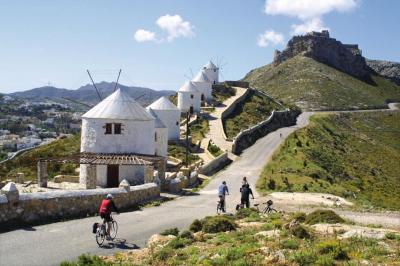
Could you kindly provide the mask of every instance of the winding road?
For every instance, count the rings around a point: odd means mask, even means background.
[[[60,261],[76,259],[81,253],[100,254],[111,254],[122,251],[143,247],[150,236],[170,227],[187,228],[194,219],[215,214],[217,200],[216,189],[223,180],[227,181],[231,194],[227,198],[228,211],[233,211],[234,207],[239,201],[239,189],[243,175],[247,176],[250,183],[254,185],[268,159],[290,133],[307,125],[312,112],[306,112],[299,115],[296,126],[282,128],[260,139],[251,147],[244,151],[240,157],[224,170],[218,173],[202,191],[196,195],[181,197],[157,207],[146,208],[141,211],[123,213],[115,218],[119,224],[118,240],[101,248],[98,247],[91,231],[92,224],[99,221],[99,217],[93,217],[20,229],[0,234],[0,265],[8,266],[17,265],[28,265],[32,266],[41,265],[59,265]]]

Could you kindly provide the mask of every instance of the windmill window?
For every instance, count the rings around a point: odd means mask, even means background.
[[[155,141],[157,141],[157,133],[155,133]]]
[[[105,128],[105,134],[112,134],[112,124],[110,123],[106,123]]]
[[[176,126],[180,125],[179,124],[178,120],[176,123]]]
[[[190,97],[191,97],[192,100],[194,97],[194,95],[192,93]]]
[[[115,123],[114,126],[114,134],[121,134],[121,130],[122,132],[121,128],[121,124],[119,123]]]

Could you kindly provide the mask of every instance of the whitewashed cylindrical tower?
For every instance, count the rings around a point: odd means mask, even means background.
[[[187,81],[178,91],[178,109],[182,112],[191,112],[196,113],[200,112],[201,102],[201,95],[200,93],[197,89],[194,83],[190,81]]]
[[[166,157],[168,153],[168,129],[166,125],[159,118],[153,109],[149,108],[147,110],[149,114],[151,114],[155,119],[155,136],[154,134],[155,142],[155,155],[159,156]]]
[[[118,89],[82,116],[81,148],[81,152],[93,153],[98,154],[104,153],[109,154],[125,154],[129,153],[155,155],[155,118],[150,115],[140,104],[135,101],[124,91]],[[107,165],[96,165],[97,179],[97,185],[104,186],[110,186],[110,173],[113,172],[117,179],[112,182],[116,183],[121,181],[125,178],[129,181],[136,182],[136,178],[142,174],[143,170],[136,166],[114,166],[113,170]],[[82,164],[80,168],[81,169],[80,178],[81,184],[86,180],[87,168],[88,165]]]
[[[146,108],[147,110],[151,109],[154,113],[168,129],[168,140],[179,140],[180,134],[180,118],[181,112],[167,97],[163,96],[153,103]]]
[[[205,70],[201,70],[192,80],[196,87],[201,93],[201,100],[203,101],[210,102],[212,99],[212,84],[210,80],[208,78],[205,72]]]
[[[219,81],[219,68],[211,61],[210,61],[205,65],[204,65],[203,69],[207,77],[210,81],[213,84],[217,84]]]

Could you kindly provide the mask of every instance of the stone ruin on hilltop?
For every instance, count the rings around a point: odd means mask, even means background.
[[[274,56],[273,65],[276,66],[285,61],[297,55],[301,55],[312,58],[317,61],[328,65],[348,74],[366,81],[370,81],[370,70],[366,63],[365,59],[362,55],[362,53],[357,44],[343,44],[339,41],[330,37],[329,33],[326,29],[321,32],[311,32],[302,36],[294,36],[288,43],[286,47],[283,51],[276,50]]]

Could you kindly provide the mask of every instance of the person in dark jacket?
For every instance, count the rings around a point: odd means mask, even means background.
[[[245,204],[246,208],[247,208],[251,207],[250,206],[249,196],[251,195],[253,200],[254,198],[254,196],[249,184],[247,183],[244,183],[240,189],[241,195],[241,205],[244,206]]]
[[[110,234],[111,226],[111,222],[112,220],[111,215],[112,211],[119,213],[119,212],[113,200],[112,201],[113,197],[110,193],[106,197],[106,199],[103,199],[99,209],[99,213],[104,222],[108,223],[107,224],[107,238],[109,238]]]

